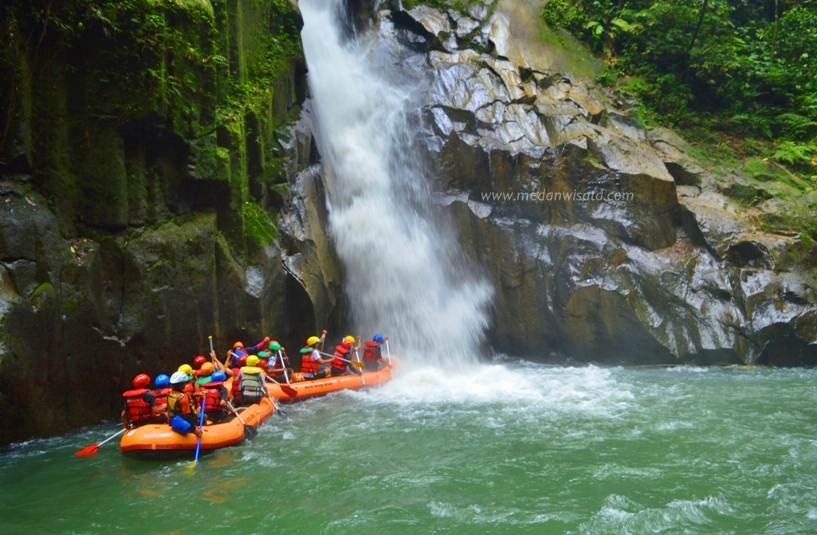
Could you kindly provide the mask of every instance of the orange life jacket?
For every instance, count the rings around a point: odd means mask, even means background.
[[[123,395],[124,396],[128,419],[131,423],[136,424],[144,423],[151,420],[155,416],[152,409],[152,406],[143,399],[144,394],[149,391],[146,389],[136,389],[124,392]]]
[[[333,359],[331,363],[331,367],[336,370],[345,371],[347,367],[347,363],[343,359],[351,360],[347,358],[349,353],[343,353],[337,350],[333,353]]]
[[[241,392],[239,368],[233,368],[233,379],[231,387],[230,396],[233,399],[238,399]]]
[[[184,416],[193,413],[193,402],[191,397],[188,393],[172,390],[168,394],[168,402],[167,406],[171,416],[178,414]],[[185,404],[185,397],[187,402]]]
[[[380,344],[372,340],[367,340],[364,344],[363,359],[369,362],[373,362],[381,360],[382,357],[380,348]]]
[[[204,393],[205,412],[208,413],[218,412],[224,409],[221,407],[222,393],[222,388],[223,382],[210,382],[203,385]]]
[[[305,374],[314,374],[318,373],[319,369],[319,365],[318,361],[312,360],[311,353],[303,353],[301,361],[301,372]]]
[[[155,401],[157,406],[162,406],[167,404],[167,399],[168,395],[171,390],[168,386],[160,390],[154,390],[152,391],[155,397]]]

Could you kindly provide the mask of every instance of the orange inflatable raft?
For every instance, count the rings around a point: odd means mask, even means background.
[[[398,362],[393,357],[390,364],[377,371],[366,371],[362,374],[352,374],[298,382],[280,385],[276,384],[269,384],[268,389],[271,395],[280,401],[295,401],[328,394],[337,391],[347,389],[360,389],[385,383],[391,379],[393,369]]]
[[[125,432],[120,441],[120,450],[125,454],[142,457],[167,457],[191,455],[196,448],[197,438],[193,432],[184,435],[174,432],[168,424],[147,424]],[[245,439],[244,425],[235,417],[229,421],[203,426],[201,447],[202,453],[238,444]],[[268,398],[264,398],[259,403],[251,405],[243,410],[239,409],[242,418],[246,424],[256,428],[274,412],[275,408]]]

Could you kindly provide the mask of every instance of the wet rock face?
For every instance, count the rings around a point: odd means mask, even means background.
[[[3,325],[0,417],[5,421],[2,442],[45,432],[55,432],[89,422],[88,417],[108,418],[119,412],[119,393],[138,371],[171,370],[194,354],[206,351],[207,336],[213,334],[222,348],[229,339],[256,335],[287,326],[285,292],[287,275],[281,268],[281,254],[274,246],[265,249],[248,261],[239,261],[217,227],[215,214],[198,214],[170,220],[151,229],[98,239],[65,239],[44,199],[35,193],[5,184],[0,198],[0,309]],[[57,393],[61,403],[49,401]]]
[[[260,240],[247,229],[245,202],[274,219],[288,201],[286,180],[311,163],[311,147],[300,138],[283,136],[304,98],[304,67],[296,49],[286,53],[276,71],[273,90],[237,111],[222,99],[232,76],[241,76],[244,65],[249,84],[268,49],[257,45],[265,35],[297,35],[301,24],[297,12],[280,10],[280,2],[177,2],[173,7],[185,12],[173,19],[174,28],[207,57],[217,52],[231,64],[223,70],[197,68],[186,61],[168,61],[168,78],[184,81],[184,106],[167,105],[152,89],[135,82],[123,87],[97,83],[94,74],[104,70],[109,81],[131,79],[135,65],[109,63],[108,57],[131,40],[107,41],[108,31],[71,32],[87,46],[63,39],[61,31],[6,31],[8,39],[0,48],[4,77],[0,78],[1,101],[9,103],[7,133],[0,133],[0,445],[32,436],[54,434],[119,415],[122,393],[137,372],[168,373],[197,353],[208,352],[207,335],[213,335],[219,351],[236,339],[254,342],[265,334],[278,337],[290,348],[313,332],[322,313],[293,272],[286,270],[286,259],[306,248],[302,243]],[[43,22],[30,5],[19,3],[1,9],[0,25],[6,30]],[[56,19],[84,12],[54,5]],[[43,33],[38,53],[27,35]],[[158,12],[168,6],[157,2],[147,7]],[[116,105],[119,100],[129,103],[124,111]]]
[[[689,154],[683,140],[667,129],[647,130],[587,82],[531,66],[518,51],[511,26],[501,9],[483,8],[467,14],[421,6],[405,11],[394,1],[379,13],[378,32],[402,45],[403,64],[416,67],[429,80],[422,97],[424,124],[420,145],[426,150],[441,201],[454,214],[465,251],[481,264],[497,290],[491,339],[497,350],[539,358],[555,350],[578,360],[641,363],[670,362],[759,362],[779,364],[817,364],[817,293],[810,277],[786,260],[798,239],[759,232],[748,216],[718,191],[711,176]]]

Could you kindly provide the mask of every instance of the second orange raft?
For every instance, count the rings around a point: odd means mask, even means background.
[[[393,369],[397,363],[396,359],[392,359],[390,364],[377,371],[366,371],[362,374],[352,374],[291,383],[285,385],[269,384],[268,389],[271,395],[280,401],[295,401],[328,394],[336,391],[348,389],[359,389],[384,383],[391,379]]]

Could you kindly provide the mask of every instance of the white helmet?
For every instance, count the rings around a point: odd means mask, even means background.
[[[170,384],[179,384],[189,382],[190,378],[186,373],[177,371],[172,374],[170,378]]]

